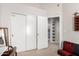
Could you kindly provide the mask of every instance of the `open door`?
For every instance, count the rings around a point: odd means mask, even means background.
[[[37,47],[38,49],[47,48],[48,46],[48,22],[47,17],[43,16],[38,16],[37,19],[37,40],[38,38],[37,43]]]

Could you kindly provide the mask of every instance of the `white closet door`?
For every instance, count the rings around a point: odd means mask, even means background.
[[[36,16],[31,15],[27,15],[27,19],[26,23],[27,21],[26,28],[26,35],[27,37],[26,46],[27,44],[26,49],[29,50],[36,49]]]
[[[38,45],[38,47],[37,45],[38,49],[47,48],[48,46],[48,22],[47,17],[42,16],[38,16],[38,22],[37,20],[38,24],[38,43],[37,41]]]
[[[25,16],[24,15],[14,14],[11,16],[11,37],[12,35],[11,40],[12,46],[16,46],[17,50],[17,52],[25,51],[26,50],[25,47]]]

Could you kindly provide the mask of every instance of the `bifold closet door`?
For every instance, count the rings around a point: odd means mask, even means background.
[[[17,50],[17,52],[25,51],[26,50],[25,47],[25,16],[20,14],[12,14],[11,17],[11,42],[12,46],[16,46]]]
[[[48,46],[48,22],[47,17],[43,16],[38,16],[37,19],[37,25],[38,23],[37,30],[38,28],[37,33],[38,36],[37,39],[38,37],[37,46],[38,49],[47,48]]]
[[[31,15],[27,15],[26,20],[27,20],[26,23],[26,39],[27,37],[26,42],[26,50],[29,50],[36,49],[36,16]]]

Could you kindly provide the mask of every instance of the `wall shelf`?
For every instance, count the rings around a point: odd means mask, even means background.
[[[74,31],[79,31],[79,16],[75,16],[74,19]]]

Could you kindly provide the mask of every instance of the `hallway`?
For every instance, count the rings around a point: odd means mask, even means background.
[[[44,49],[36,50],[27,51],[21,52],[18,53],[18,56],[58,56],[57,52],[58,48],[58,44],[50,44],[48,48]]]

